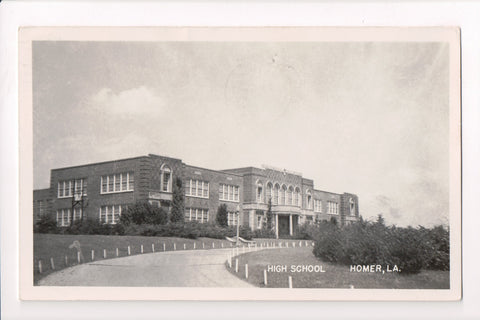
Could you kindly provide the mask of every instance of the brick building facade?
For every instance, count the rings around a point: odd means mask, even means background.
[[[215,222],[215,216],[219,206],[224,203],[227,207],[229,225],[236,225],[239,220],[240,225],[249,226],[252,230],[261,229],[271,200],[276,236],[291,235],[298,224],[307,223],[317,220],[329,220],[333,218],[343,225],[356,221],[359,217],[358,196],[348,193],[338,194],[314,189],[314,180],[304,178],[299,173],[268,167],[259,168],[249,167],[217,171],[185,164],[179,159],[150,154],[145,156],[57,169],[51,170],[50,189],[34,190],[34,221],[44,214],[52,215],[56,219],[58,226],[69,226],[73,220],[86,219],[97,219],[103,223],[115,224],[126,207],[138,201],[147,201],[155,206],[161,206],[170,211],[174,179],[181,178],[185,200],[185,221]]]

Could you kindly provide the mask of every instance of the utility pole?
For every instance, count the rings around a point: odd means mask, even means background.
[[[81,211],[81,215],[80,220],[83,221],[84,219],[84,209],[86,205],[85,200],[86,197],[85,192],[86,194],[85,185],[83,181],[82,180],[82,185],[80,189],[76,188],[76,183],[80,181],[78,180],[74,180],[73,186],[73,190],[72,203],[70,225],[74,224],[73,223],[74,217],[74,212],[76,207],[80,207]]]

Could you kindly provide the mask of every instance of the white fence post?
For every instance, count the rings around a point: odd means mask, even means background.
[[[166,245],[167,244],[163,243],[163,250],[165,253],[166,249]]]
[[[264,285],[266,286],[268,284],[267,279],[267,271],[268,270],[264,269]]]
[[[155,252],[155,248],[153,242],[151,246],[152,246],[152,252]]]
[[[184,250],[186,250],[186,244],[185,243],[183,244]]]
[[[288,282],[289,288],[293,288],[292,280],[292,276],[288,276]]]
[[[213,241],[212,243],[212,249],[216,248],[215,247],[215,245]]]
[[[116,255],[118,258],[119,254],[119,250],[120,249],[116,248]]]
[[[238,259],[235,259],[235,272],[238,273]]]
[[[38,262],[39,273],[42,273],[42,263],[40,259]]]
[[[78,263],[81,263],[81,258],[80,251],[77,251],[77,257]]]
[[[94,261],[95,257],[94,250],[91,250],[91,260]]]
[[[248,278],[248,264],[245,264],[245,276],[247,280]]]
[[[176,243],[174,243],[174,247],[173,249],[175,252],[176,248]]]
[[[65,256],[65,266],[68,266],[68,258],[69,257]]]
[[[52,270],[55,270],[55,266],[54,262],[53,257],[50,258],[51,266]]]
[[[128,255],[131,255],[131,249],[129,245],[127,249],[128,251]]]
[[[143,249],[143,243],[141,246],[141,252],[143,255],[144,250]]]
[[[193,247],[193,249],[196,249],[196,242],[194,242]]]

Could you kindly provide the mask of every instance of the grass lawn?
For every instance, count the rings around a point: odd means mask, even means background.
[[[37,283],[38,280],[54,271],[78,264],[77,251],[75,248],[70,249],[69,246],[76,240],[80,242],[83,258],[82,263],[92,261],[92,250],[94,250],[93,260],[104,260],[104,249],[106,254],[106,259],[116,258],[118,249],[118,257],[123,257],[128,255],[128,247],[130,246],[130,255],[141,254],[141,247],[143,244],[143,253],[153,253],[152,248],[157,252],[162,252],[165,244],[165,251],[170,251],[174,250],[174,243],[177,250],[188,250],[197,249],[207,249],[227,247],[232,247],[231,243],[225,240],[204,238],[194,239],[154,237],[132,236],[77,235],[40,234],[34,234],[34,283]],[[42,273],[39,272],[39,261],[41,261],[42,269]],[[51,259],[53,259],[55,270],[52,269],[51,263]]]
[[[410,275],[399,273],[364,273],[350,272],[350,267],[320,261],[313,255],[311,247],[293,247],[288,248],[265,250],[243,254],[237,257],[239,261],[239,272],[235,274],[235,257],[232,261],[232,268],[228,270],[240,278],[245,280],[245,264],[248,264],[248,282],[259,287],[264,287],[264,271],[270,265],[286,266],[287,272],[267,272],[267,287],[276,288],[288,288],[288,276],[292,276],[292,288],[349,288],[353,287],[358,289],[367,288],[392,289],[449,289],[449,271],[435,271],[429,270],[423,271],[418,274]],[[324,272],[291,272],[291,265],[297,266],[302,265],[323,266]]]

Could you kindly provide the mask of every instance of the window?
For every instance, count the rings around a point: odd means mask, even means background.
[[[228,225],[231,226],[236,226],[238,220],[237,213],[233,212],[229,212],[227,213],[228,219]]]
[[[186,194],[187,196],[203,198],[209,198],[209,182],[199,180],[195,180],[191,179],[186,183]]]
[[[152,207],[160,208],[161,206],[160,201],[156,200],[149,200],[150,205],[154,206]]]
[[[39,219],[44,215],[45,215],[47,211],[46,208],[46,201],[38,200],[36,201],[34,201],[34,208],[33,206],[34,211],[36,214],[36,218]]]
[[[279,204],[279,200],[280,186],[277,184],[276,184],[274,189],[273,204],[275,205]]]
[[[287,193],[287,204],[289,205],[293,205],[293,196],[294,190],[293,192],[293,187],[290,186]]]
[[[64,198],[71,197],[75,194],[82,194],[82,190],[83,191],[83,195],[87,196],[87,184],[86,179],[74,179],[70,180],[58,181],[58,198]]]
[[[314,202],[314,211],[317,212],[322,212],[322,204],[321,200],[315,199]]]
[[[122,206],[120,205],[108,205],[106,206],[102,206],[100,209],[99,219],[101,223],[108,224],[114,224],[119,223],[122,210]]]
[[[257,193],[256,198],[257,196],[257,202],[262,203],[263,201],[263,185],[260,181],[257,185]]]
[[[301,193],[299,188],[298,187],[295,189],[294,198],[294,205],[299,206],[301,206]]]
[[[273,187],[272,183],[269,182],[267,185],[266,192],[266,199],[267,201],[271,200],[272,196]]]
[[[78,221],[82,220],[82,208],[75,207],[74,210],[73,217],[73,221]]]
[[[306,216],[306,223],[308,224],[312,224],[313,222],[313,217],[311,216]]]
[[[122,173],[107,175],[101,177],[101,194],[110,193],[122,192],[133,191],[134,189],[134,176],[133,172],[128,172],[126,173]]]
[[[201,223],[207,223],[209,220],[209,213],[208,209],[194,208],[186,208],[185,211],[185,221],[198,221]]]
[[[172,175],[170,167],[162,166],[161,171],[161,191],[166,192],[172,192]]]
[[[287,189],[285,185],[283,185],[281,190],[280,193],[280,200],[279,204],[281,205],[285,205],[286,203],[286,197]]]
[[[338,203],[330,201],[328,201],[327,205],[328,209],[328,213],[331,214],[338,214]]]
[[[257,229],[262,229],[263,225],[263,216],[261,215],[257,215]]]
[[[220,184],[219,187],[219,199],[224,201],[228,201],[239,202],[239,186]]]
[[[57,225],[61,227],[69,226],[70,225],[70,221],[71,209],[60,209],[56,211],[56,217]]]
[[[114,184],[115,182],[114,190],[121,190],[121,176],[120,174],[116,174],[114,178]]]
[[[306,196],[307,204],[306,202],[307,208],[308,209],[312,209],[312,198],[310,190],[307,190],[307,194]]]

